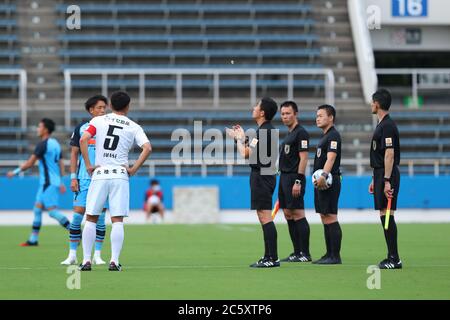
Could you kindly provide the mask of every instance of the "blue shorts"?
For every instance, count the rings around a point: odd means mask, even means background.
[[[50,208],[54,207],[58,207],[59,203],[59,186],[52,185],[48,185],[44,190],[44,185],[40,185],[36,196],[36,203],[43,205],[43,207],[47,209]]]
[[[73,201],[73,206],[81,207],[86,208],[88,190],[91,182],[91,180],[83,179],[84,180],[79,180],[79,192],[75,192],[74,194]],[[108,208],[108,202],[107,201],[104,208]]]

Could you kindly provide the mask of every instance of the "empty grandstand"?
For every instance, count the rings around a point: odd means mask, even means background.
[[[77,1],[81,14],[81,29],[67,29],[67,20],[74,12],[68,11],[71,1],[5,1],[0,7],[0,70],[9,69],[6,74],[0,73],[0,160],[2,173],[25,158],[35,140],[34,125],[43,114],[51,114],[58,124],[58,138],[65,141],[75,125],[85,118],[83,103],[88,96],[99,93],[108,94],[118,89],[130,91],[134,99],[132,118],[139,120],[151,138],[155,149],[148,173],[159,175],[243,174],[248,170],[245,166],[230,167],[223,165],[177,167],[170,163],[170,152],[177,141],[171,141],[171,132],[180,126],[193,132],[194,121],[202,121],[203,129],[225,127],[236,121],[247,127],[253,125],[250,108],[257,98],[268,94],[280,102],[287,99],[295,99],[301,107],[300,119],[311,133],[313,145],[321,133],[315,126],[314,108],[325,102],[334,103],[338,111],[337,122],[344,139],[343,149],[345,174],[363,174],[369,171],[367,160],[373,121],[368,104],[367,92],[377,84],[366,80],[367,73],[375,72],[374,66],[364,66],[359,38],[365,39],[357,19],[365,14],[360,2],[344,0],[279,0],[239,0],[227,1],[195,0],[177,1],[157,0],[125,2],[109,0]],[[426,99],[427,108],[405,110],[404,99],[416,85],[410,85],[408,76],[403,75],[403,80],[393,89],[397,93],[393,115],[400,125],[404,155],[402,170],[409,173],[448,174],[450,169],[446,160],[450,152],[449,112],[433,106],[444,104],[438,98]],[[377,52],[377,37],[374,32],[376,68],[386,68],[384,52]],[[15,69],[27,72],[26,99],[20,94],[23,84]],[[426,87],[427,76],[410,73],[419,86]],[[381,83],[392,87],[392,78],[383,77]],[[418,101],[422,96],[412,94],[412,101]]]

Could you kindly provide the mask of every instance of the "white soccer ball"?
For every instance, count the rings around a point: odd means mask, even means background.
[[[319,179],[323,172],[323,169],[318,169],[320,170],[315,171],[312,176],[312,179],[313,185],[315,181]],[[332,185],[333,179],[331,174],[329,174],[327,180],[326,180],[328,188],[329,187]]]
[[[160,198],[156,195],[152,195],[152,196],[148,198],[147,203],[150,205],[158,205],[160,202]]]

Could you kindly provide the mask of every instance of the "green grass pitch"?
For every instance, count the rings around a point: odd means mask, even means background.
[[[366,284],[368,278],[367,267],[380,261],[385,255],[385,243],[380,225],[367,225],[347,224],[342,226],[343,232],[342,254],[343,264],[338,266],[318,266],[307,263],[282,264],[281,268],[269,269],[251,269],[248,265],[258,259],[262,253],[261,228],[257,225],[135,225],[125,226],[125,242],[121,258],[125,270],[120,273],[107,271],[107,266],[95,266],[92,272],[81,273],[81,290],[67,290],[66,282],[69,275],[65,267],[58,265],[67,255],[67,234],[62,228],[55,226],[44,226],[41,230],[40,247],[22,248],[17,245],[29,235],[30,227],[0,227],[0,299],[265,299],[269,300],[278,299],[450,299],[450,224],[399,224],[399,249],[404,265],[404,270],[381,270],[381,289],[368,289]],[[322,225],[311,225],[311,252],[314,258],[319,258],[324,252]],[[292,252],[286,225],[277,225],[280,258]],[[108,228],[103,254],[105,261],[110,257],[109,232]],[[77,256],[81,259],[81,248]]]

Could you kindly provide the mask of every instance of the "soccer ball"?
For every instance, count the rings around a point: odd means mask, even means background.
[[[312,176],[312,179],[313,185],[315,181],[319,179],[323,172],[323,169],[318,169],[320,170],[315,171]],[[329,174],[327,180],[326,180],[328,188],[329,187],[332,185],[333,179],[331,174]]]

